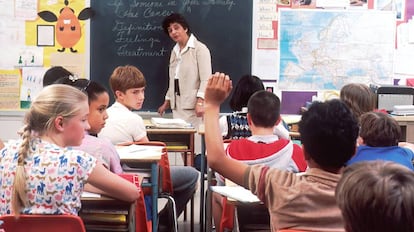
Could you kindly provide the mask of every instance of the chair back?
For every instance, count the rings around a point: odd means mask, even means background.
[[[82,219],[78,216],[72,215],[20,215],[17,217],[14,215],[4,215],[0,216],[0,220],[3,221],[2,229],[6,232],[57,232],[55,231],[64,232],[86,232]]]

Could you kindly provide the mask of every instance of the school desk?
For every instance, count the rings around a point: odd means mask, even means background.
[[[97,194],[92,195],[87,193],[82,195],[81,199],[82,207],[79,213],[79,215],[84,222],[85,227],[87,231],[136,231],[135,218],[135,202],[133,203],[126,202],[115,199]]]
[[[159,185],[158,181],[159,177],[159,166],[158,162],[160,161],[162,153],[162,147],[157,146],[135,145],[128,146],[116,146],[117,151],[120,157],[121,164],[125,164],[130,167],[141,167],[146,164],[150,166],[151,173],[150,176],[150,182],[148,183],[144,182],[140,185],[143,187],[151,187],[152,193],[152,225],[153,231],[157,231],[158,221],[158,197]]]
[[[163,127],[165,128],[157,127],[149,120],[143,120],[146,127],[147,136],[150,141],[159,141],[164,142],[167,146],[167,151],[173,153],[179,153],[184,155],[184,166],[194,166],[194,136],[197,131],[195,128],[191,127],[190,128],[186,127],[182,128],[178,127],[170,127],[172,128]],[[192,197],[190,204],[190,220],[192,231],[194,226],[194,197]],[[187,218],[187,208],[185,208],[184,213],[184,220],[188,219]]]
[[[401,141],[405,141],[410,143],[414,143],[414,116],[412,115],[408,116],[393,116],[400,126],[401,128],[402,138],[399,140]]]

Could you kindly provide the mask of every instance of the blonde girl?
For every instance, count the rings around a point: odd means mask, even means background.
[[[138,198],[139,191],[134,185],[105,169],[103,165],[99,165],[95,158],[84,152],[67,148],[69,146],[80,146],[86,130],[89,129],[88,118],[89,109],[87,96],[79,90],[70,86],[58,84],[47,87],[42,90],[32,104],[25,117],[25,125],[22,135],[22,139],[8,144],[0,153],[0,214],[77,214],[81,206],[80,197],[86,182],[100,189],[108,195],[125,201],[132,202]]]

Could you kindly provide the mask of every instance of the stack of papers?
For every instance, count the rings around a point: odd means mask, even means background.
[[[395,105],[393,108],[392,114],[397,115],[403,115],[401,116],[410,115],[414,115],[414,105]]]
[[[160,128],[188,128],[192,127],[190,123],[188,123],[182,119],[178,119],[166,118],[153,117],[152,119],[151,117],[151,122],[155,127]]]

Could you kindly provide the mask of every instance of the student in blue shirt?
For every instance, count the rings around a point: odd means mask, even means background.
[[[349,165],[357,162],[375,160],[383,160],[395,162],[414,170],[412,162],[414,155],[413,151],[405,147],[398,146],[399,139],[401,135],[401,131],[400,127],[394,118],[382,112],[368,112],[360,116],[360,134],[358,140],[358,147],[355,156],[346,164]]]

